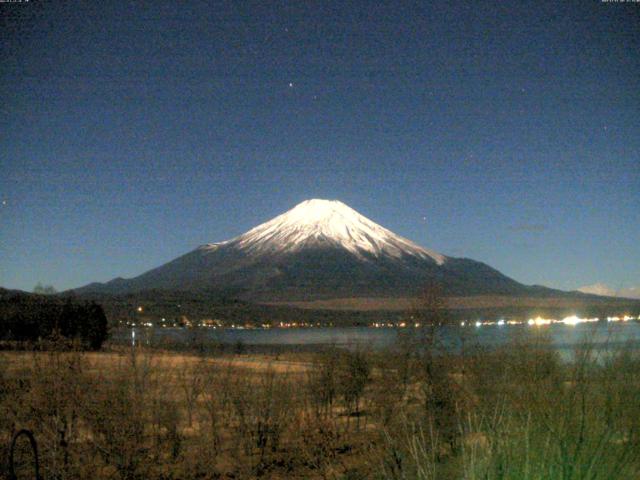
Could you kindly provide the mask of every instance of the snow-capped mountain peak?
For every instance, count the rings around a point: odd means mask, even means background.
[[[316,199],[311,199],[300,203],[292,209],[274,218],[223,244],[232,244],[250,253],[273,252],[289,252],[298,250],[305,246],[309,246],[327,244],[344,248],[354,254],[362,257],[365,252],[375,256],[385,255],[396,257],[407,255],[423,258],[430,258],[439,265],[445,262],[445,256],[423,248],[407,239],[399,236],[363,216],[340,201]],[[212,244],[204,248],[216,249],[222,244]]]
[[[344,298],[410,297],[419,294],[425,286],[437,279],[449,295],[505,295],[537,293],[485,264],[473,260],[447,257],[421,247],[373,222],[341,202],[314,199],[303,202],[292,209],[230,240],[201,246],[162,265],[131,279],[121,279],[103,284],[93,284],[79,290],[88,292],[121,293],[151,291],[208,292],[253,301],[302,301]]]

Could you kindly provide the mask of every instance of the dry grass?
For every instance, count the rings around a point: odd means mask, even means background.
[[[469,347],[464,356],[446,354],[412,342],[399,343],[392,351],[380,352],[334,350],[311,355],[232,355],[213,357],[138,349],[93,353],[69,352],[1,352],[0,357],[0,445],[6,446],[14,432],[23,427],[33,430],[39,443],[44,476],[48,478],[188,479],[193,478],[406,479],[421,478],[508,479],[639,478],[640,460],[640,358],[632,351],[620,351],[600,362],[585,354],[574,364],[562,364],[556,355],[539,338],[520,340],[502,349],[489,352]],[[23,473],[28,475],[29,459],[21,454]]]
[[[635,311],[638,307],[638,301],[626,299],[586,297],[582,298],[554,297],[528,297],[498,296],[485,296],[446,297],[448,308],[459,309],[506,308],[512,307],[525,308],[561,308],[617,307],[621,308],[632,307]],[[291,306],[304,309],[319,310],[368,311],[406,311],[415,307],[418,301],[415,297],[386,298],[370,297],[368,298],[338,298],[322,300],[285,302],[268,302],[267,305],[280,305]]]
[[[164,351],[148,351],[149,354],[157,368],[166,369],[174,369],[186,366],[192,366],[203,363],[213,365],[220,365],[257,372],[262,372],[270,370],[279,373],[297,373],[302,374],[308,371],[312,364],[308,362],[290,359],[284,359],[269,355],[229,355],[225,357],[204,357],[193,354]],[[82,357],[86,363],[88,371],[96,371],[108,369],[119,366],[130,361],[130,351],[124,348],[119,351],[101,352],[83,352]],[[0,356],[0,362],[9,373],[29,367],[33,367],[38,361],[38,357],[47,358],[49,354],[45,352],[13,351],[1,351]],[[70,358],[78,354],[74,352],[60,352],[59,355],[63,358]]]

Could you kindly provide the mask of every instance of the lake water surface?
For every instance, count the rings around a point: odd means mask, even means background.
[[[307,347],[332,345],[348,347],[358,347],[380,349],[391,347],[397,342],[400,336],[410,337],[423,335],[423,329],[416,328],[326,327],[322,328],[225,329],[193,328],[140,328],[121,330],[114,333],[114,340],[125,341],[131,339],[133,334],[137,343],[160,346],[169,342],[175,344],[237,344],[267,346],[303,346]],[[640,349],[640,322],[630,321],[612,323],[602,322],[573,325],[555,324],[541,326],[531,325],[493,325],[457,327],[440,327],[439,334],[443,344],[454,351],[461,347],[463,338],[466,345],[479,345],[485,347],[494,347],[507,344],[515,338],[525,338],[534,341],[541,338],[548,338],[550,346],[568,355],[577,347],[587,342],[597,349],[607,349],[628,346]]]

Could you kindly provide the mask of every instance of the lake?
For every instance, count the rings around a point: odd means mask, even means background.
[[[114,332],[113,339],[119,342],[130,341],[133,333],[136,342],[154,346],[161,346],[166,343],[189,345],[241,344],[245,345],[301,347],[327,346],[332,345],[355,348],[359,346],[367,348],[380,349],[391,347],[395,344],[400,336],[419,336],[423,330],[418,328],[330,327],[318,328],[227,329],[195,328],[145,328],[121,329]],[[597,349],[616,348],[626,345],[636,348],[640,347],[640,321],[627,322],[599,322],[570,325],[559,323],[547,325],[491,325],[456,327],[440,327],[439,334],[443,344],[452,351],[459,350],[463,336],[467,345],[479,345],[485,347],[495,347],[507,344],[515,337],[524,337],[534,341],[542,337],[548,337],[550,344],[565,356],[571,356],[573,349],[587,341]]]

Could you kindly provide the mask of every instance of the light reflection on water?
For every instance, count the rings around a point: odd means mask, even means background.
[[[193,342],[256,345],[312,346],[316,345],[357,346],[376,349],[392,347],[401,335],[405,337],[418,339],[425,330],[417,328],[327,327],[322,328],[252,329],[240,329],[174,328],[148,328],[136,329],[139,341],[153,345],[161,345],[167,341],[186,345]],[[532,325],[485,325],[481,329],[473,326],[461,327],[440,327],[438,336],[445,348],[454,351],[459,350],[463,344],[490,348],[508,344],[514,340],[544,344],[544,340],[548,340],[548,345],[558,350],[563,357],[570,358],[575,349],[586,343],[592,346],[594,350],[613,349],[624,346],[640,349],[640,322],[633,321],[621,323],[598,322],[574,325],[556,324],[540,326]],[[114,338],[119,341],[131,336],[131,330],[122,330],[114,333]]]

